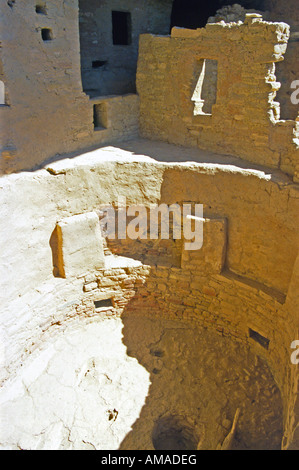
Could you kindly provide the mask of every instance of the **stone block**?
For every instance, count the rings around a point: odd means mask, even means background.
[[[58,253],[58,267],[60,276],[63,277],[77,276],[84,272],[96,270],[104,267],[105,262],[104,258],[103,241],[99,221],[97,214],[92,212],[67,217],[58,222],[56,227],[57,231]]]

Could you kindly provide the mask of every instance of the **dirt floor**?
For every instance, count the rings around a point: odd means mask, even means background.
[[[160,320],[127,313],[121,318],[73,318],[64,324],[51,327],[41,342],[41,347],[36,349],[23,365],[17,377],[5,385],[0,396],[2,422],[0,432],[1,449],[152,449],[161,450],[214,449],[219,448],[230,431],[236,410],[241,409],[233,449],[279,449],[282,436],[282,406],[279,391],[266,364],[240,344],[219,334],[175,321]]]
[[[232,449],[279,449],[282,436],[282,407],[279,391],[266,364],[240,344],[211,331],[195,328],[173,321],[147,319],[130,315],[124,319],[124,340],[128,347],[128,353],[136,358],[150,372],[151,384],[145,405],[131,432],[122,443],[121,448],[126,449],[142,448],[146,450],[152,441],[155,449],[216,449],[230,431],[236,410],[240,408],[240,416]]]

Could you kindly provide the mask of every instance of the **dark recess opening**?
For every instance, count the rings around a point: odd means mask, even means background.
[[[107,65],[107,61],[94,60],[96,61],[92,61],[92,68],[99,68],[105,65],[106,63]]]
[[[199,441],[199,436],[197,436],[184,417],[178,416],[173,416],[160,417],[155,424],[152,435],[152,441],[155,450],[174,450],[178,451],[195,450]],[[154,373],[159,371],[153,369]]]
[[[52,30],[48,28],[44,28],[41,30],[41,34],[43,41],[49,41],[53,39],[53,37]]]
[[[131,14],[128,12],[112,11],[112,22],[113,44],[116,45],[131,45]]]
[[[171,28],[175,26],[191,29],[201,28],[206,26],[209,17],[215,15],[216,11],[225,6],[237,3],[247,9],[254,9],[263,11],[264,7],[264,0],[241,0],[237,1],[215,0],[174,0],[172,9],[171,20]]]
[[[41,14],[46,15],[47,13],[46,7],[42,5],[36,5],[35,10],[37,14]]]
[[[266,349],[268,349],[270,341],[269,339],[263,336],[257,332],[249,328],[249,337],[251,338],[258,343],[263,347]]]
[[[104,308],[111,307],[113,306],[112,301],[111,299],[106,299],[102,300],[94,301],[94,305],[96,309],[100,308]]]
[[[94,129],[97,130],[102,130],[107,128],[108,126],[107,113],[107,108],[106,103],[98,103],[93,106],[93,117]]]

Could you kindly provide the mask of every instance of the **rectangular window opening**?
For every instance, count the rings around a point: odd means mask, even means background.
[[[109,308],[113,307],[112,299],[110,298],[108,299],[106,299],[94,301],[94,305],[96,309],[105,308]]]
[[[268,349],[270,341],[269,339],[263,336],[257,332],[249,328],[249,337],[251,338],[263,347],[263,348]]]
[[[116,11],[112,11],[112,25],[113,45],[131,45],[131,14],[128,12]]]
[[[194,76],[196,83],[191,100],[194,102],[194,115],[212,115],[212,106],[216,103],[217,95],[218,64],[217,60],[206,59],[202,59],[197,61],[194,72]]]
[[[101,103],[99,104],[95,104],[93,107],[93,116],[94,130],[102,130],[107,129],[108,125],[107,118],[107,107],[105,103]]]

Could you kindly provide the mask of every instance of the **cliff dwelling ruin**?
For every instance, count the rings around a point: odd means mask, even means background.
[[[236,3],[223,0],[2,0],[0,7],[1,26],[0,35],[1,260],[0,449],[5,450],[228,450],[299,450],[299,202],[299,10],[297,0],[243,0]]]

